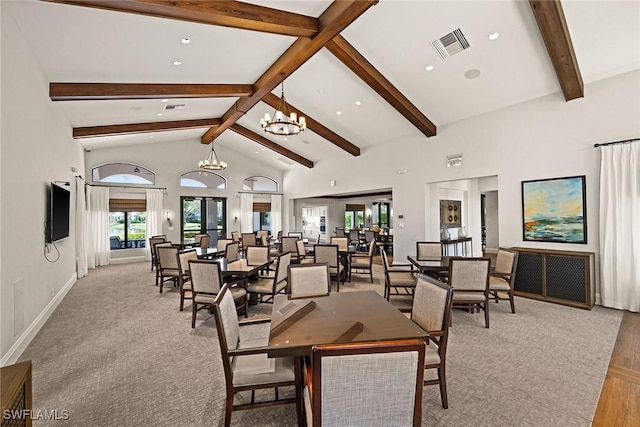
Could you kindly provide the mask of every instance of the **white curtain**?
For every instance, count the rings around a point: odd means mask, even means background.
[[[253,194],[245,193],[240,193],[240,213],[241,233],[249,233],[253,232]]]
[[[277,236],[278,232],[282,230],[282,195],[271,195],[271,233],[273,236]]]
[[[147,260],[151,259],[149,240],[148,239],[153,236],[162,234],[163,200],[164,191],[159,189],[146,189],[146,233],[145,256]]]
[[[76,200],[75,215],[76,221],[75,226],[77,262],[77,277],[81,278],[87,275],[88,271],[88,263],[86,245],[85,231],[87,230],[86,225],[86,209],[85,186],[85,180],[81,177],[76,177]]]
[[[88,250],[88,267],[93,268],[97,266],[106,265],[110,264],[110,241],[109,218],[109,188],[105,187],[89,186],[87,190],[87,200],[89,208],[89,215],[91,227],[90,233],[92,250]]]
[[[635,142],[605,146],[601,147],[600,196],[600,267],[601,274],[600,303],[605,306],[640,313],[640,143],[637,139]]]

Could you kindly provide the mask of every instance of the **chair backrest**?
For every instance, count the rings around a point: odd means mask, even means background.
[[[214,294],[218,294],[221,288],[223,283],[220,265],[218,262],[209,260],[190,260],[188,262],[191,280],[193,292],[197,293]]]
[[[299,240],[297,236],[284,236],[281,240],[281,253],[288,252],[297,253],[297,249],[296,242]]]
[[[359,242],[359,231],[357,230],[350,230],[349,235],[349,239],[350,241]]]
[[[151,249],[152,256],[154,257],[156,256],[155,249],[155,245],[159,243],[164,243],[166,240],[166,238],[162,236],[154,236],[150,238],[149,239],[149,246]]]
[[[495,272],[500,274],[509,276],[515,273],[516,261],[518,254],[517,252],[503,249],[499,248],[497,254],[495,268]]]
[[[326,264],[293,264],[288,266],[288,280],[287,293],[293,296],[306,295],[324,295],[330,293],[330,277],[329,266]]]
[[[268,235],[264,234],[260,236],[260,242],[257,242],[266,247],[269,246],[268,237]]]
[[[220,290],[214,300],[213,307],[216,329],[220,346],[225,376],[226,385],[228,390],[232,387],[233,377],[231,365],[233,359],[228,356],[229,349],[237,349],[239,342],[240,334],[239,325],[235,303],[226,283]]]
[[[288,268],[291,262],[291,256],[292,256],[291,252],[287,252],[278,256],[276,267],[276,270],[274,278],[274,290],[275,286],[283,281],[286,281],[288,277]]]
[[[278,231],[276,239],[278,240],[282,240],[281,239],[283,236],[283,231],[281,230],[279,231]]]
[[[196,236],[196,238],[197,246],[205,248],[208,248],[210,245],[211,236],[207,234],[201,234]]]
[[[177,255],[180,249],[176,246],[164,246],[161,244],[156,245],[156,249],[158,257],[158,261],[161,269],[173,269],[178,270],[178,266]]]
[[[440,333],[445,334],[448,330],[452,306],[452,302],[453,288],[438,280],[424,274],[417,274],[416,287],[414,292],[413,305],[411,315],[411,319],[423,329],[430,333]]]
[[[331,237],[330,242],[333,245],[337,245],[339,249],[339,251],[346,251],[348,250],[349,242],[349,238],[345,237]]]
[[[262,236],[264,236],[268,237],[268,230],[258,230],[256,233],[256,235],[257,239],[262,240]]]
[[[299,239],[303,239],[303,233],[298,231],[290,231],[289,233],[288,231],[288,236],[293,237],[297,237]]]
[[[234,241],[230,239],[218,239],[216,246],[219,251],[221,250],[225,250],[228,243],[232,243]]]
[[[228,243],[226,246],[225,253],[225,257],[229,263],[237,260],[238,259],[239,247],[240,246],[239,242],[235,242]]]
[[[449,260],[449,273],[448,284],[457,291],[471,292],[478,291],[487,292],[489,284],[489,274],[490,260],[487,258],[456,257]]]
[[[232,231],[231,234],[232,240],[235,242],[239,242],[240,240],[240,233],[237,231]]]
[[[338,245],[314,245],[314,263],[326,263],[330,267],[338,267],[338,263],[339,251]]]
[[[420,426],[422,415],[422,398],[425,350],[424,340],[403,340],[314,346],[312,350],[312,398],[313,426],[349,425],[353,426],[380,425]]]
[[[343,227],[336,227],[336,232],[335,230],[336,237],[345,237],[345,228]]]
[[[439,242],[416,242],[416,252],[418,260],[426,260],[438,258],[442,258],[442,243],[438,241]]]
[[[269,248],[266,246],[259,246],[247,246],[245,250],[245,257],[247,261],[247,265],[261,265],[269,261]]]
[[[306,249],[303,241],[302,240],[298,240],[296,241],[297,257],[299,261],[305,257],[306,255]]]
[[[178,267],[181,278],[186,274],[187,269],[188,271],[189,266],[188,262],[191,260],[198,260],[196,249],[184,251],[178,253]]]
[[[255,246],[257,242],[256,241],[256,235],[253,233],[241,233],[242,247],[245,248],[248,246]]]
[[[369,244],[373,241],[375,240],[375,232],[371,230],[366,230],[364,231],[365,235],[365,240],[367,244]]]

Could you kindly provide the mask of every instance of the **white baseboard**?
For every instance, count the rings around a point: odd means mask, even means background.
[[[60,303],[72,287],[77,282],[77,273],[74,273],[71,277],[60,290],[45,307],[42,311],[24,331],[4,356],[0,360],[0,366],[4,366],[14,364],[22,354],[26,348],[37,334]]]
[[[110,264],[119,264],[132,263],[143,262],[147,261],[144,255],[140,255],[142,256],[125,257],[121,258],[111,258]]]

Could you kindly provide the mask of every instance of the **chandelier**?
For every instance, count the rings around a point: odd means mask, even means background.
[[[215,152],[214,145],[214,141],[211,144],[211,151],[209,154],[208,158],[203,161],[199,161],[198,165],[200,169],[211,170],[223,170],[227,168],[227,163],[223,161],[219,161]]]
[[[282,79],[281,86],[281,96],[280,101],[274,112],[273,117],[266,113],[263,118],[260,119],[260,124],[263,130],[274,135],[279,136],[297,135],[298,134],[306,129],[306,119],[302,116],[298,117],[296,113],[291,111],[289,106],[287,104],[284,93],[284,78],[285,74],[281,73],[280,75]],[[286,111],[290,111],[289,115]]]

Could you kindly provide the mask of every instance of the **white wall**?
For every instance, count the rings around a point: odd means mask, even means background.
[[[599,153],[592,144],[638,137],[640,130],[640,71],[637,70],[586,85],[584,98],[568,102],[558,93],[458,122],[440,126],[436,138],[414,137],[401,138],[367,150],[356,159],[346,156],[332,160],[330,164],[320,162],[312,169],[295,168],[285,174],[286,198],[300,198],[335,192],[347,192],[389,187],[393,188],[395,257],[400,261],[413,251],[416,240],[433,238],[425,228],[430,219],[425,219],[425,201],[431,197],[425,183],[448,181],[498,175],[500,247],[522,246],[598,252]],[[523,242],[521,219],[521,180],[570,176],[586,174],[588,245]],[[464,153],[463,167],[446,168],[446,155]],[[329,187],[330,180],[336,180],[339,186]],[[399,169],[408,169],[407,174],[397,174]],[[398,222],[401,213],[405,218]]]
[[[76,253],[74,222],[75,191],[73,167],[83,171],[84,165],[82,148],[71,138],[71,128],[64,117],[48,97],[48,80],[41,72],[21,34],[6,10],[2,15],[2,74],[1,79],[2,107],[1,152],[1,241],[0,334],[0,364],[13,363],[76,279],[75,269]],[[50,181],[71,181],[71,213],[70,236],[56,244],[59,255],[57,262],[48,262],[43,255],[45,244],[44,226],[48,210],[47,189]],[[49,258],[57,257],[54,248]]]
[[[216,144],[216,154],[229,165],[226,170],[216,172],[227,179],[227,189],[194,188],[180,187],[180,178],[182,174],[198,169],[197,162],[205,158],[211,146],[203,146],[198,139],[155,143],[125,147],[117,147],[93,150],[85,154],[86,169],[84,175],[90,178],[92,168],[108,162],[124,162],[138,164],[156,173],[156,182],[154,186],[166,188],[164,199],[164,210],[170,210],[173,218],[173,230],[169,229],[167,221],[163,221],[163,231],[171,241],[180,242],[180,196],[200,196],[221,197],[227,199],[227,232],[229,236],[232,231],[240,231],[240,219],[234,224],[233,211],[241,209],[238,192],[242,191],[244,178],[256,175],[270,177],[282,185],[282,171],[254,161],[234,151],[229,150],[221,144]],[[144,196],[144,188],[126,190],[129,194],[137,193]],[[115,251],[119,255],[126,252],[133,253],[135,249]],[[268,200],[264,196],[256,195],[254,201]],[[111,193],[123,190],[116,188],[111,188]]]

